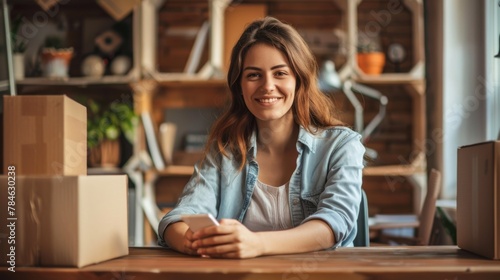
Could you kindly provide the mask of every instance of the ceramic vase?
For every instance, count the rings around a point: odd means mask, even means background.
[[[14,53],[13,56],[13,64],[14,76],[15,80],[20,80],[24,79],[25,76],[24,71],[25,71],[24,64],[24,53]]]

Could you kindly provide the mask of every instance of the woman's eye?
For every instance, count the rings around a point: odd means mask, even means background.
[[[283,71],[278,71],[280,72],[276,72],[275,75],[278,76],[286,76],[287,74],[287,73]]]
[[[249,79],[254,79],[259,77],[260,75],[257,73],[250,73],[245,76]]]

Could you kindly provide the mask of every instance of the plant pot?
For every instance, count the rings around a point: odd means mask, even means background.
[[[69,65],[73,55],[73,48],[62,49],[46,48],[43,49],[41,54],[42,64],[42,71],[44,77],[55,78],[64,78],[68,77],[68,73]]]
[[[25,69],[24,66],[24,53],[14,53],[13,56],[13,64],[14,76],[15,80],[20,80],[24,79],[25,75],[24,74]]]
[[[384,53],[380,52],[371,52],[367,53],[358,53],[357,56],[357,60],[358,66],[365,74],[374,75],[378,75],[383,72],[382,71],[385,64],[385,57]]]
[[[120,144],[119,140],[104,140],[99,144],[89,150],[89,162],[90,166],[95,167],[117,167],[120,162]]]

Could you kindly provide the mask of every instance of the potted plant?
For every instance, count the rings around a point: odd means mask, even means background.
[[[48,36],[45,40],[44,46],[41,52],[42,68],[43,76],[51,78],[68,78],[68,73],[69,65],[73,55],[73,47],[66,47],[62,38],[58,36]]]
[[[11,31],[10,35],[11,35],[12,50],[13,54],[13,59],[14,77],[16,80],[20,80],[24,78],[24,53],[27,47],[26,40],[18,34],[19,28],[21,27],[22,19],[21,17],[17,17],[12,23]]]
[[[382,51],[380,40],[378,35],[368,36],[366,35],[358,37],[357,56],[357,62],[359,69],[366,74],[373,75],[377,75],[381,73],[385,64],[385,55]],[[364,34],[360,32],[359,34]]]
[[[128,142],[133,143],[136,128],[138,121],[138,117],[134,112],[130,104],[113,101],[109,106],[104,106],[89,98],[87,104],[88,111],[87,132],[87,145],[89,152],[89,165],[95,167],[117,167],[120,162],[120,137],[122,134]]]

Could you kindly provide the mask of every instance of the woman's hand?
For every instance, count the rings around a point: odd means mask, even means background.
[[[167,227],[164,233],[164,239],[170,247],[177,251],[187,254],[192,255],[199,255],[193,247],[193,232],[189,228],[187,224],[181,221],[172,224]]]
[[[187,229],[187,230],[184,235],[183,249],[181,249],[182,251],[183,252],[190,255],[200,255],[196,252],[198,251],[193,247],[193,241],[197,240],[195,239],[193,239],[193,232],[190,230],[192,229]]]
[[[186,247],[196,251],[197,254],[204,255],[214,258],[250,258],[259,256],[264,254],[264,246],[259,234],[250,231],[242,224],[236,220],[232,219],[222,219],[219,226],[212,226],[200,230],[188,237],[188,233],[186,233],[186,237],[191,243],[190,244],[186,243]]]
[[[329,225],[325,221],[314,219],[306,222],[294,228],[280,231],[252,232],[236,220],[230,219],[222,219],[219,226],[213,226],[205,228],[193,233],[185,222],[179,222],[169,225],[165,231],[164,238],[168,245],[172,248],[180,252],[192,255],[203,255],[214,258],[250,258],[264,255],[287,254],[316,251],[332,247],[336,242],[334,233]],[[294,247],[289,245],[294,243]]]

